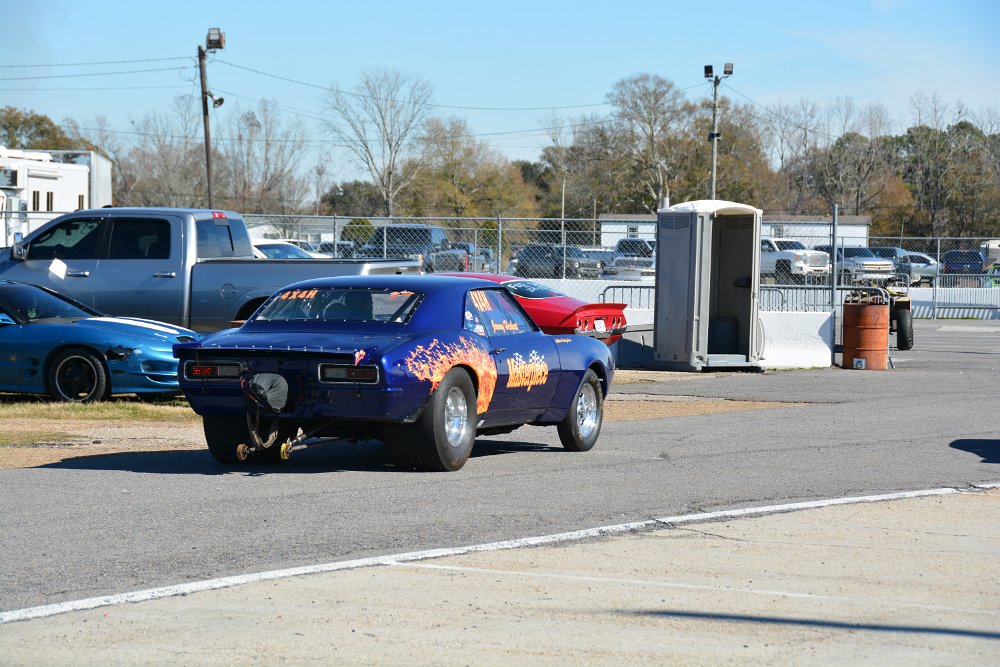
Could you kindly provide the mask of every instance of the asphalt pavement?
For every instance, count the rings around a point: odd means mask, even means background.
[[[455,477],[443,476],[465,510],[494,520],[457,533],[443,529],[448,517],[426,518],[426,506],[397,506],[398,544],[418,550],[384,548],[386,527],[369,514],[353,530],[377,533],[363,550],[346,543],[335,553],[318,533],[327,557],[307,559],[302,544],[293,557],[260,561],[294,566],[254,570],[239,560],[231,577],[222,562],[173,586],[145,573],[143,542],[182,551],[188,543],[158,541],[153,531],[130,537],[137,560],[100,586],[62,571],[86,552],[36,561],[45,575],[24,586],[26,567],[14,558],[37,548],[35,532],[12,519],[18,485],[44,478],[5,470],[3,533],[27,546],[0,545],[3,568],[0,650],[5,664],[511,664],[1000,664],[1000,494],[1000,430],[995,389],[1000,364],[1000,322],[917,321],[915,350],[894,353],[895,370],[882,372],[827,369],[758,374],[741,373],[677,376],[614,388],[619,397],[649,400],[690,397],[783,402],[783,408],[676,419],[608,423],[594,456],[547,468],[549,460],[512,438],[470,476],[473,490],[460,494]],[[267,494],[244,506],[229,498],[234,515],[282,498],[264,477],[246,481]],[[588,510],[597,505],[585,468],[600,468],[604,509],[566,512],[574,495]],[[435,497],[439,477],[410,476],[406,488]],[[541,470],[522,487],[510,487],[529,455]],[[66,543],[89,529],[82,515],[79,524],[58,529]],[[580,483],[525,496],[525,489],[576,478]],[[64,482],[95,471],[57,469],[48,471]],[[494,477],[510,488],[506,509],[498,505]],[[241,538],[222,521],[214,526],[216,540]],[[166,511],[181,512],[188,506],[164,495]],[[375,469],[354,468],[362,478],[381,479]],[[303,509],[320,497],[292,497]],[[272,528],[289,541],[303,532]],[[476,492],[493,503],[476,505]],[[102,544],[89,545],[100,559]]]

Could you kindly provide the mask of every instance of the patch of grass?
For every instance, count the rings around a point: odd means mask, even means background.
[[[80,436],[62,432],[32,431],[26,432],[0,432],[0,447],[7,447],[13,445],[19,445],[23,446],[27,443],[40,443],[63,442],[79,437]]]
[[[67,403],[53,401],[44,397],[20,394],[0,394],[0,420],[11,418],[39,420],[92,420],[115,421],[167,421],[196,422],[201,418],[193,412],[185,401],[175,399],[158,403],[144,403],[133,397],[117,397],[111,400],[85,404]]]

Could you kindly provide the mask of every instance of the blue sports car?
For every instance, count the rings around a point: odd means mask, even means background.
[[[96,311],[47,289],[28,284],[0,280],[0,391],[51,395],[55,399],[70,402],[88,402],[108,398],[111,394],[134,393],[143,398],[159,398],[179,393],[177,377],[178,363],[171,352],[173,344],[197,340],[201,334],[175,326],[147,320],[103,316]]]
[[[293,450],[329,439],[383,439],[399,466],[427,470],[457,470],[467,462],[476,436],[510,432],[523,424],[555,425],[564,448],[579,452],[593,448],[601,429],[604,399],[612,382],[614,363],[606,344],[585,336],[543,334],[506,288],[494,282],[464,277],[424,276],[353,276],[312,280],[290,285],[275,293],[242,327],[212,334],[201,340],[175,345],[174,353],[181,361],[180,386],[194,410],[203,417],[207,448],[222,464],[251,460],[276,462],[287,458]]]

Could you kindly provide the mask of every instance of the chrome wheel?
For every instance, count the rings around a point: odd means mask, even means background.
[[[599,422],[597,399],[595,390],[592,384],[584,383],[577,397],[576,413],[578,430],[580,437],[585,439],[589,437],[597,427]]]
[[[460,447],[463,443],[468,425],[468,405],[463,391],[458,386],[452,386],[448,392],[444,411],[445,427],[445,433],[448,444],[452,447]]]

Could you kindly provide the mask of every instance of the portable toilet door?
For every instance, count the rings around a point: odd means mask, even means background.
[[[654,307],[654,363],[659,367],[695,371],[739,367],[759,367],[759,342],[761,335],[758,315],[760,226],[762,211],[749,205],[714,200],[683,203],[657,212],[656,297]]]

